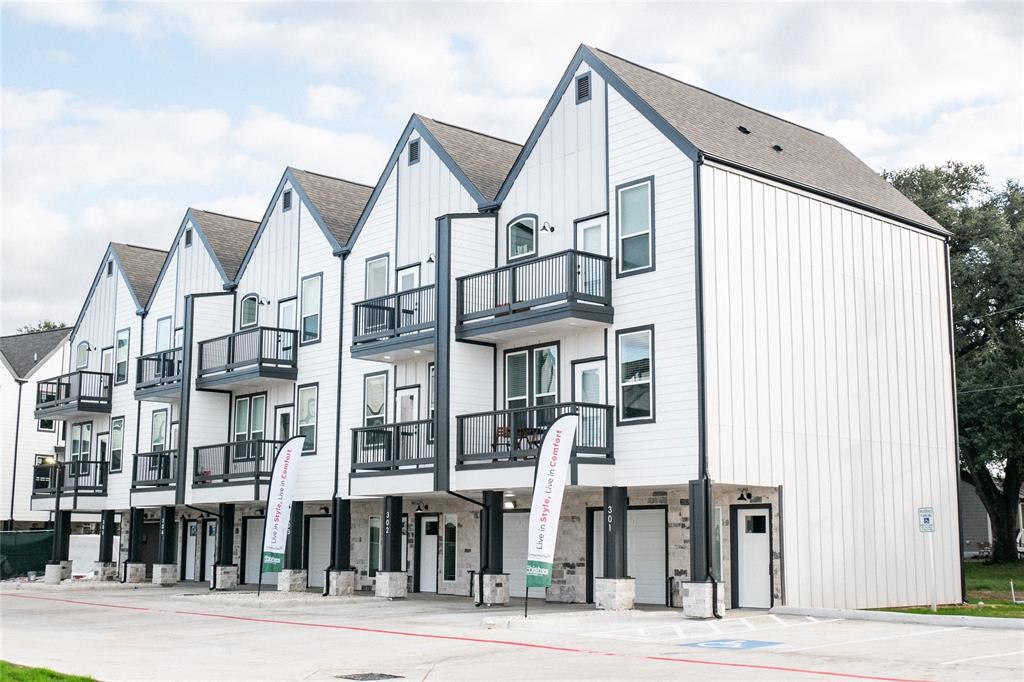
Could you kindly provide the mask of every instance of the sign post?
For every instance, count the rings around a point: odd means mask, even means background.
[[[937,612],[937,588],[935,574],[935,563],[933,539],[935,528],[934,509],[931,507],[922,507],[918,509],[919,531],[925,535],[929,556],[929,579],[930,607],[932,612]]]
[[[285,550],[290,520],[291,507],[302,449],[305,440],[303,436],[296,436],[283,444],[275,456],[272,475],[269,481],[259,579],[257,593],[261,593],[263,573],[268,572],[280,572],[283,567]]]
[[[529,541],[526,572],[526,597],[524,601],[524,617],[527,613],[529,587],[550,587],[552,579],[554,552],[564,491],[578,425],[578,415],[568,414],[558,418],[550,425],[545,433],[537,461],[528,535]]]

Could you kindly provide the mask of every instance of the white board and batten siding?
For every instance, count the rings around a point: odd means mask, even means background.
[[[705,165],[701,176],[705,288],[709,473],[716,482],[782,487],[786,604],[851,608],[928,603],[927,548],[917,522],[917,507],[934,506],[937,523],[935,542],[939,602],[960,601],[955,453],[944,241],[939,237],[836,203],[723,168]]]

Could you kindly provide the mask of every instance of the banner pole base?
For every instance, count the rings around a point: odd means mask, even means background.
[[[524,618],[528,618],[528,604],[529,590],[529,586],[525,587],[524,608]]]

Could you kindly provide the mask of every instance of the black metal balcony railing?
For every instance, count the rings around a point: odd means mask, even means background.
[[[160,487],[173,487],[176,483],[178,458],[176,449],[137,454],[133,459],[133,467],[132,484],[133,488]]]
[[[398,336],[433,328],[435,323],[436,304],[435,285],[427,285],[421,287],[359,302],[354,304],[353,344],[358,344],[389,339]]]
[[[583,403],[560,403],[555,404],[462,415],[457,417],[457,456],[459,464],[478,462],[511,462],[531,460],[537,456],[545,430],[556,418],[564,414],[575,412],[579,415],[579,423],[573,457],[603,459],[613,457],[613,407],[606,405]]]
[[[256,327],[200,342],[198,346],[198,375],[202,376],[252,367],[271,367],[285,369],[296,369],[298,335],[296,330],[265,327]]]
[[[106,494],[107,478],[107,462],[99,460],[88,460],[71,458],[60,467],[45,465],[34,465],[32,483],[32,495],[37,497],[56,496],[59,478],[61,496],[102,495]]]
[[[353,473],[361,471],[386,471],[428,469],[434,465],[434,451],[433,424],[432,420],[420,420],[416,421],[366,427],[353,429],[353,454],[352,469]]]
[[[80,370],[42,381],[37,384],[36,409],[40,411],[71,407],[101,411],[110,411],[112,374],[92,371]]]
[[[166,385],[179,383],[181,379],[182,359],[182,348],[178,347],[137,357],[136,389],[148,389]]]
[[[607,306],[611,305],[611,257],[573,250],[569,250],[508,265],[495,269],[457,278],[457,323],[527,310],[534,307],[562,302],[585,302]]]
[[[202,446],[194,448],[193,481],[196,486],[253,483],[256,487],[268,481],[272,474],[274,459],[277,450],[283,442],[270,440],[257,439]]]

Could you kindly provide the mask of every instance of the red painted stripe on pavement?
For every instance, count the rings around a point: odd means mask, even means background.
[[[263,618],[204,612],[176,610],[169,612],[178,615],[223,619],[247,622],[331,629],[377,634],[489,644],[572,653],[639,659],[654,661],[758,670],[882,682],[927,682],[908,678],[885,677],[842,672],[757,664],[668,657],[636,655],[571,647],[563,647],[511,640],[490,639],[466,636],[434,634],[345,625]],[[124,609],[158,613],[153,609],[87,601],[37,596],[6,594],[0,596],[68,603],[79,605]]]

